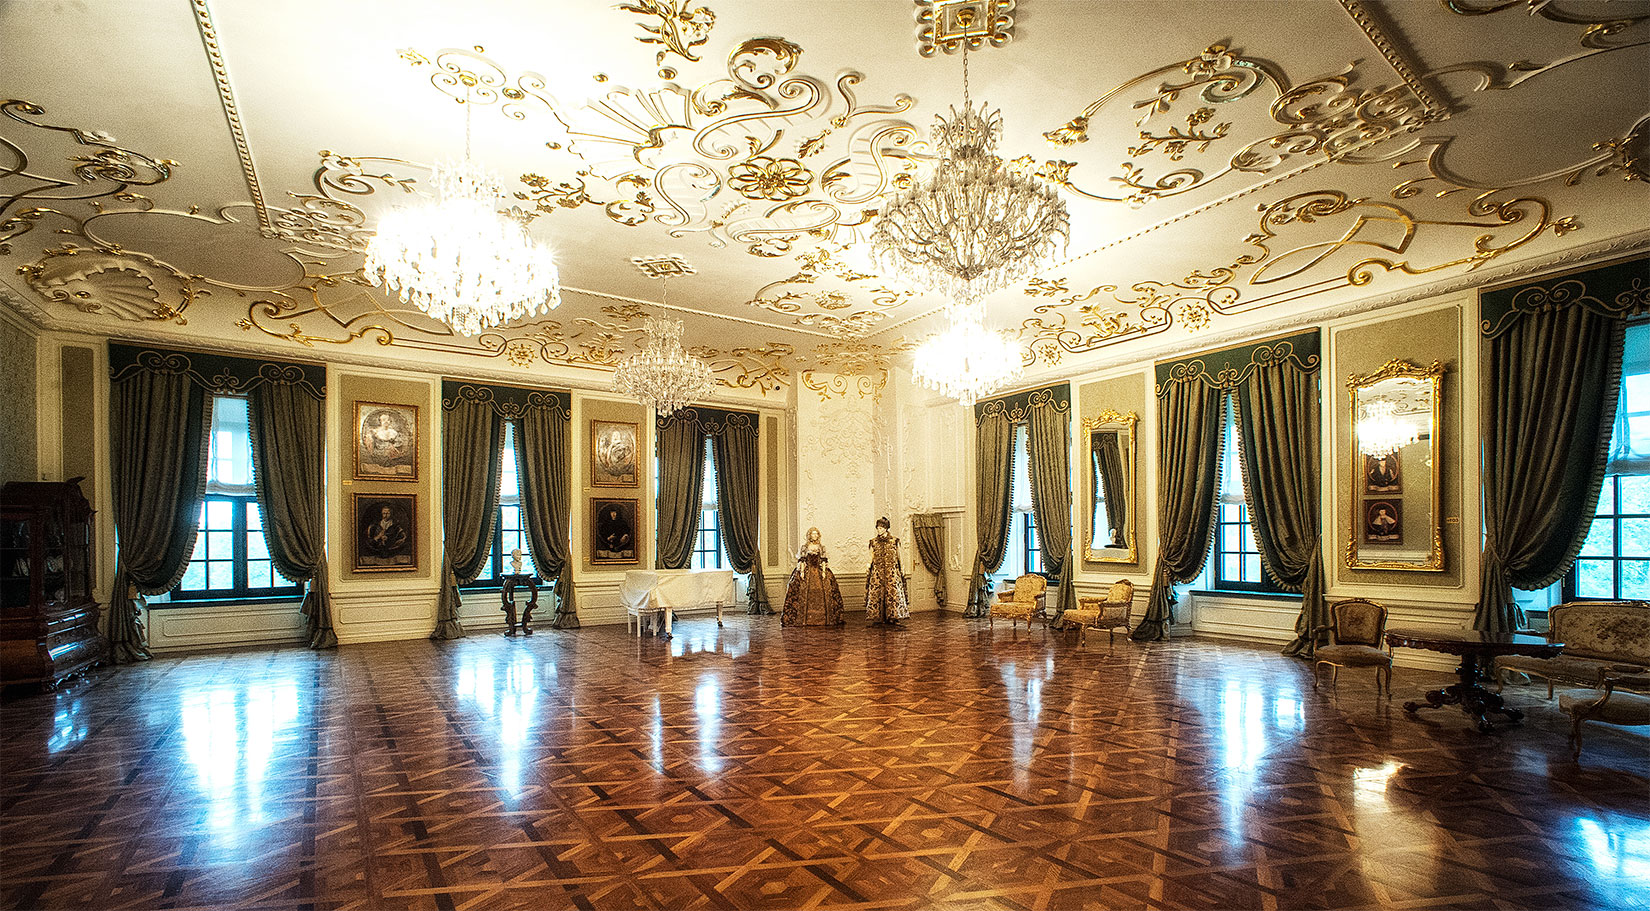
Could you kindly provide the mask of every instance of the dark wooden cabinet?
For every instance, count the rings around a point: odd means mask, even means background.
[[[98,631],[99,605],[92,599],[91,510],[75,479],[63,482],[12,482],[0,489],[0,684],[32,683],[48,686],[105,658],[108,644]]]

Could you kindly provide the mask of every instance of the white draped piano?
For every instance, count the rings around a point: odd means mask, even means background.
[[[671,638],[672,615],[676,612],[698,609],[714,609],[719,627],[723,625],[722,609],[737,602],[737,582],[734,572],[730,570],[680,570],[628,571],[620,591],[620,599],[626,610],[627,633],[634,626],[636,636],[640,636],[644,619],[656,623],[662,618],[665,638]]]

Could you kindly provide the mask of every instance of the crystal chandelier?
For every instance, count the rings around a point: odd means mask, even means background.
[[[977,400],[1002,388],[1019,376],[1023,368],[1020,352],[1014,342],[1005,333],[987,329],[977,313],[953,318],[948,329],[930,338],[917,349],[914,355],[914,374],[926,386],[958,400],[965,407],[972,407]]]
[[[437,163],[431,170],[436,200],[394,209],[383,218],[367,249],[365,271],[387,289],[462,335],[473,336],[511,321],[547,312],[561,303],[558,269],[549,250],[531,239],[523,221],[497,211],[502,192],[498,182],[469,159],[469,107],[466,103],[465,157],[461,162]]]
[[[963,44],[964,107],[937,118],[932,137],[943,152],[929,177],[899,194],[885,206],[872,234],[873,256],[886,276],[903,277],[915,287],[940,293],[965,310],[980,303],[985,296],[1024,277],[1063,250],[1069,238],[1069,214],[1057,191],[1021,166],[1008,164],[992,152],[1002,133],[1000,112],[972,106],[969,92],[967,43]]]
[[[1360,414],[1356,429],[1360,451],[1366,455],[1377,457],[1394,453],[1419,440],[1419,429],[1416,423],[1396,416],[1396,404],[1388,399],[1369,403],[1360,407]]]
[[[683,325],[679,320],[649,317],[643,322],[647,340],[644,350],[620,363],[613,377],[612,388],[652,407],[659,416],[667,416],[709,393],[715,384],[710,369],[703,361],[685,351],[680,342]]]

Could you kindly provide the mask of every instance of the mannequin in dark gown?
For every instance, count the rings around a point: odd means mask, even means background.
[[[797,556],[796,565],[790,577],[781,616],[781,626],[835,626],[843,623],[843,604],[838,584],[829,565],[819,531],[816,527],[809,529],[806,541]]]

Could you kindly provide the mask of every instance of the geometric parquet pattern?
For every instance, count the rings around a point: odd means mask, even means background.
[[[1193,640],[1148,644],[989,628],[981,621],[918,614],[901,630],[866,627],[781,629],[775,619],[729,615],[726,629],[696,617],[678,624],[674,641],[631,637],[618,627],[350,646],[321,654],[294,648],[157,659],[0,703],[0,904],[7,908],[381,909],[1088,908],[1650,908],[1650,749],[1635,731],[1594,727],[1581,763],[1570,761],[1564,718],[1540,687],[1508,688],[1508,700],[1528,712],[1524,726],[1484,736],[1453,708],[1409,719],[1400,704],[1450,677],[1397,668],[1392,702],[1375,696],[1372,671],[1342,671],[1338,691],[1312,689],[1310,665],[1264,648]]]

